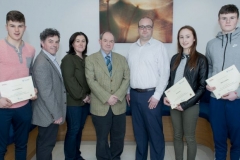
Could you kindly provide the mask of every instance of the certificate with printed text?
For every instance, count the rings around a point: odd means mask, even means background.
[[[213,92],[216,98],[218,99],[222,97],[223,95],[233,91],[237,90],[238,86],[239,88],[240,76],[239,72],[237,69],[235,65],[233,65],[229,67],[215,75],[210,78],[206,80],[207,84],[211,87],[215,87],[216,88]]]
[[[1,82],[0,83],[0,89],[1,97],[5,97],[9,99],[13,103],[15,103],[29,99],[31,99],[34,95],[35,97],[35,92],[33,84],[32,77],[30,76],[22,78]]]
[[[188,100],[194,96],[195,96],[195,94],[185,77],[184,77],[171,87],[167,90],[166,89],[165,93],[170,102],[171,106],[172,109],[177,107],[177,104],[179,104]]]

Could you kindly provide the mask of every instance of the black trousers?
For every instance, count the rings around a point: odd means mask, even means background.
[[[124,139],[126,127],[126,117],[125,113],[124,113],[120,115],[114,115],[110,106],[110,108],[106,116],[100,116],[92,115],[92,121],[95,127],[97,137],[96,154],[97,160],[120,160],[120,157],[123,151],[124,143]],[[110,132],[110,145],[109,147],[108,140],[108,136]]]
[[[52,160],[52,151],[55,145],[58,132],[59,127],[60,126],[56,124],[52,124],[47,127],[44,127],[38,126],[38,133],[36,145],[36,159],[39,160]]]

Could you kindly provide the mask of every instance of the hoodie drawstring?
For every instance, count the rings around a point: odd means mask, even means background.
[[[224,68],[225,60],[226,50],[228,42],[228,34],[226,34],[226,38],[227,38],[225,47],[224,51],[224,55],[223,60],[222,71]],[[231,35],[231,34],[230,33],[230,35]]]
[[[224,35],[222,35],[222,48],[223,46]]]
[[[231,32],[230,35],[230,43],[231,45],[232,34]]]

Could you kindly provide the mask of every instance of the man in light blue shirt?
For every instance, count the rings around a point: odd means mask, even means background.
[[[40,35],[41,45],[42,49],[36,59],[33,66],[33,78],[35,85],[39,92],[39,97],[38,101],[33,101],[33,113],[32,124],[37,125],[38,127],[38,135],[36,144],[36,156],[37,160],[52,160],[52,151],[55,145],[58,132],[59,125],[64,123],[66,114],[66,93],[64,84],[60,68],[56,60],[56,54],[59,48],[60,36],[59,32],[55,29],[47,28]]]
[[[96,156],[98,160],[119,160],[122,153],[123,152],[126,123],[126,104],[125,95],[127,91],[129,84],[129,70],[128,65],[126,60],[123,56],[112,51],[114,44],[114,37],[112,33],[108,32],[103,32],[100,37],[99,43],[101,47],[100,51],[90,55],[86,58],[85,65],[85,72],[88,84],[91,90],[91,94],[90,111],[92,115],[92,119],[95,129],[97,137]],[[108,136],[110,133],[110,146],[108,143]]]

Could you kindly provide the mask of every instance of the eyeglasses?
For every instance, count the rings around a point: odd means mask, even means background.
[[[141,30],[148,29],[146,30],[151,30],[153,27],[150,25],[144,26],[142,25],[137,27]]]

